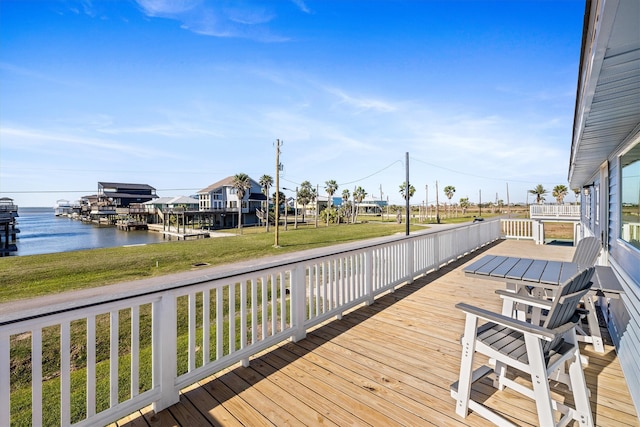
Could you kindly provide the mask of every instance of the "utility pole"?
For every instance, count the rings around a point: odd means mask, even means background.
[[[316,200],[315,207],[315,228],[318,228],[318,224],[319,204],[319,199],[318,201],[319,195],[319,184],[316,185],[316,189],[315,202]]]
[[[481,189],[479,191],[479,218],[481,215]]]
[[[428,191],[428,184],[426,184],[425,187],[426,192],[425,205],[425,217],[427,223],[429,220],[429,210]]]
[[[277,139],[275,144],[276,150],[276,171],[275,184],[276,188],[275,205],[275,240],[274,247],[279,248],[279,174],[281,166],[279,159],[280,152],[280,148],[284,142]]]
[[[508,206],[508,218],[511,218],[511,211],[509,195],[509,190],[508,181],[506,184],[507,208]]]
[[[438,182],[437,179],[435,183],[436,197],[436,220],[438,224],[440,224],[439,207],[438,185]]]
[[[382,209],[383,195],[382,186],[381,183],[379,187],[380,193],[380,206],[382,217],[383,222],[384,220],[384,211]]]
[[[405,193],[406,201],[405,205],[406,223],[406,235],[408,236],[410,233],[410,193],[409,188],[410,190],[409,175],[409,152],[406,152],[406,176]]]

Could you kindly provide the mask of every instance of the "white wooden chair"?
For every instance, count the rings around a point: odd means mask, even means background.
[[[451,395],[456,401],[456,414],[466,418],[469,408],[499,426],[514,426],[511,422],[480,403],[471,400],[471,387],[474,382],[490,374],[495,374],[494,386],[501,390],[507,387],[535,400],[540,426],[563,426],[577,419],[580,426],[594,426],[589,400],[589,393],[585,381],[575,329],[575,325],[579,318],[577,307],[580,300],[590,288],[594,267],[581,271],[561,285],[557,296],[552,302],[524,296],[525,300],[529,299],[538,304],[547,304],[549,312],[542,326],[526,322],[462,303],[455,306],[466,313],[459,381],[451,385]],[[549,382],[551,375],[564,370],[565,364],[569,365],[565,379],[573,392],[574,408],[552,399]],[[472,371],[475,353],[483,354],[496,363],[494,367],[484,366]],[[511,374],[518,372],[531,376],[532,389],[506,376],[508,367]],[[556,412],[560,413],[559,422],[554,421]],[[488,320],[478,328],[479,319]]]

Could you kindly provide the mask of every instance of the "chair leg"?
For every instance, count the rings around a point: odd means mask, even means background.
[[[478,320],[477,316],[467,314],[465,325],[464,335],[462,339],[462,349],[460,374],[456,399],[456,413],[465,419],[468,413],[472,381],[473,358],[475,353],[475,348]]]
[[[503,380],[507,374],[507,365],[504,363],[499,361],[495,361],[495,368],[494,366],[495,377],[493,381],[493,386],[499,390],[504,390],[505,386]]]
[[[555,425],[553,414],[553,409],[552,400],[544,357],[542,346],[540,339],[525,333],[525,341],[531,372],[531,379],[533,386],[534,396],[536,403],[539,421],[539,425],[544,426],[551,426]]]
[[[591,410],[589,398],[589,390],[587,386],[581,361],[581,357],[575,333],[575,331],[568,337],[568,341],[573,340],[574,348],[574,356],[569,362],[569,376],[575,404],[575,415],[574,419],[578,420],[580,426],[585,426],[590,427],[594,425],[593,416]]]

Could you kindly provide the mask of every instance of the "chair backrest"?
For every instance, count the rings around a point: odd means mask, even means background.
[[[592,284],[591,279],[596,268],[592,266],[577,273],[561,285],[550,309],[543,326],[549,329],[553,329],[576,320],[575,316],[580,300],[589,290]],[[562,337],[559,337],[552,341],[544,343],[543,348],[545,353],[562,343]]]
[[[573,256],[572,262],[577,263],[581,267],[589,267],[594,266],[602,248],[602,245],[599,239],[593,236],[589,236],[579,241]]]

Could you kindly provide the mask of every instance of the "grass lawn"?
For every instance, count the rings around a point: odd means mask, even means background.
[[[272,226],[268,234],[263,228],[245,228],[242,235],[186,241],[178,241],[140,246],[108,248],[49,254],[0,258],[0,275],[3,279],[0,288],[0,303],[70,290],[106,285],[126,281],[190,270],[195,264],[204,263],[218,265],[365,239],[391,235],[405,232],[405,224],[360,223],[325,226],[320,223],[318,228],[306,225],[295,230],[291,224],[287,232],[281,227],[279,233],[279,248],[274,247],[274,231]],[[424,230],[419,226],[413,226],[412,230]]]

